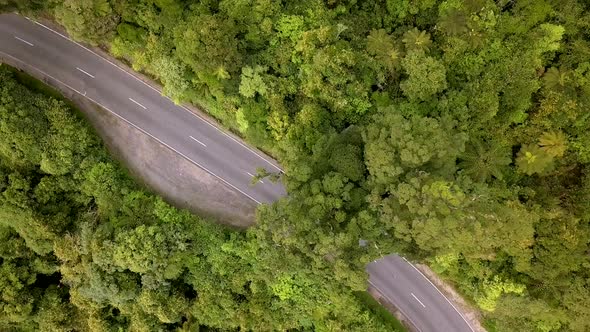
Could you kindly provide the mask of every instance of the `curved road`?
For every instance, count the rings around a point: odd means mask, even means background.
[[[388,255],[369,264],[366,269],[369,274],[369,284],[398,309],[413,325],[419,332],[473,332],[474,330],[448,299],[413,265],[404,258],[397,255]]]
[[[251,148],[213,124],[162,96],[160,92],[113,63],[56,31],[37,22],[12,14],[1,14],[0,19],[0,59],[7,59],[24,64],[51,78],[109,111],[176,152],[219,179],[228,186],[240,192],[259,204],[274,201],[287,193],[282,185],[264,180],[254,186],[250,185],[251,179],[257,168],[262,167],[271,172],[282,171],[276,162]],[[391,255],[368,265],[367,270],[370,275],[369,283],[378,290],[391,302],[422,332],[440,331],[449,332],[469,332],[473,331],[464,319],[446,299],[415,267],[399,256]]]
[[[282,171],[275,162],[250,148],[226,132],[181,106],[162,96],[160,92],[92,51],[43,25],[13,14],[0,15],[0,56],[8,57],[34,67],[43,74],[50,77],[113,113],[180,154],[229,186],[247,196],[258,204],[271,202],[286,194],[282,185],[263,180],[254,186],[250,184],[257,168],[263,167],[270,172]]]

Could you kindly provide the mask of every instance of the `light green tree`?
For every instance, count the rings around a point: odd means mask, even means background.
[[[412,100],[425,100],[431,97],[447,88],[446,73],[446,68],[440,61],[421,52],[410,52],[402,60],[402,66],[409,77],[400,83],[400,87],[406,96]]]
[[[527,145],[523,145],[517,155],[516,162],[519,171],[528,175],[538,174],[543,175],[552,170],[554,166],[554,161],[551,155],[550,155],[536,145],[532,144]]]
[[[545,132],[539,139],[539,145],[542,150],[549,155],[553,157],[562,157],[567,149],[567,139],[564,133],[560,131],[556,131],[552,132]]]
[[[402,41],[404,42],[408,51],[419,51],[424,52],[428,51],[432,43],[430,36],[426,31],[421,31],[415,28],[404,33]]]
[[[250,98],[254,97],[257,93],[262,96],[266,95],[268,91],[267,85],[264,81],[262,75],[267,69],[267,68],[260,66],[255,66],[254,68],[247,66],[242,68],[241,80],[239,90],[241,95],[245,97]]]

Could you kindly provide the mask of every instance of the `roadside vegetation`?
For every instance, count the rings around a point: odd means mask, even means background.
[[[111,216],[125,213],[120,199],[102,200],[101,194],[80,202],[92,220],[67,219],[73,214],[62,213],[46,229],[56,232],[40,254],[55,258],[73,306],[107,315],[109,324],[131,324],[141,314],[168,328],[197,322],[220,330],[235,327],[257,330],[387,330],[384,320],[360,303],[354,292],[365,290],[364,264],[383,254],[398,252],[420,258],[459,288],[483,313],[490,331],[590,331],[590,166],[590,2],[582,0],[329,0],[275,1],[265,0],[179,1],[126,0],[114,1],[39,1],[11,4],[56,19],[78,40],[108,47],[113,54],[130,62],[134,68],[156,76],[173,99],[198,104],[253,143],[273,151],[285,167],[289,198],[258,210],[257,225],[245,234],[229,233],[187,215],[162,222],[168,214],[138,213],[133,222]],[[25,135],[7,136],[2,131],[2,139],[23,137],[23,151],[39,149],[39,157],[31,160],[31,193],[45,174],[69,166],[43,159],[42,148]],[[15,224],[6,233],[26,242],[31,228]],[[142,248],[150,239],[164,243],[166,254]],[[172,295],[181,297],[176,317],[162,308],[176,309]],[[83,153],[71,144],[71,159]],[[4,167],[13,172],[15,167],[7,160]],[[16,160],[34,158],[23,152]],[[36,208],[47,209],[43,199]],[[110,182],[96,180],[98,187]],[[69,153],[54,153],[64,159]]]
[[[136,185],[119,165],[110,158],[100,140],[77,113],[64,102],[48,95],[54,92],[23,74],[0,64],[0,331],[152,331],[243,330],[264,331],[299,330],[337,330],[388,331],[397,329],[396,321],[373,308],[368,308],[346,283],[334,279],[328,264],[312,264],[309,257],[279,246],[258,229],[244,232],[233,231],[172,207]]]

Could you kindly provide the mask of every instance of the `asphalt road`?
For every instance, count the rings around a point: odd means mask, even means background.
[[[1,55],[15,58],[31,66],[124,119],[129,123],[155,138],[219,179],[226,185],[240,192],[257,203],[267,203],[287,194],[281,183],[273,183],[267,180],[251,185],[252,177],[260,166],[271,172],[280,172],[281,170],[275,161],[250,148],[231,135],[181,106],[175,104],[159,92],[105,59],[47,27],[14,14],[0,15],[0,49]]]
[[[274,184],[267,180],[252,186],[251,179],[257,168],[262,167],[271,172],[282,171],[275,161],[248,147],[241,141],[181,106],[162,96],[158,91],[92,51],[43,25],[14,14],[2,14],[0,18],[0,56],[24,63],[106,109],[215,176],[224,184],[240,192],[257,203],[272,202],[287,194],[281,183]],[[473,331],[463,318],[437,289],[412,265],[399,256],[391,255],[368,265],[367,270],[370,275],[369,283],[383,294],[422,332],[438,331],[445,332],[468,332]]]
[[[404,316],[409,319],[418,330],[424,332],[470,332],[474,331],[463,317],[436,287],[415,267],[403,258],[397,255],[390,255],[367,265],[367,271],[369,275],[369,284],[378,290],[389,302],[393,303]]]

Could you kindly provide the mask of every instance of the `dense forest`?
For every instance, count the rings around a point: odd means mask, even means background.
[[[0,331],[160,331],[228,331],[247,330],[260,331],[305,330],[330,331],[391,331],[385,318],[368,309],[359,293],[363,289],[362,271],[343,271],[342,276],[356,276],[359,286],[353,290],[347,282],[332,279],[331,263],[312,262],[310,258],[268,238],[264,229],[253,229],[245,233],[233,231],[174,208],[134,184],[122,168],[111,159],[99,139],[69,105],[25,86],[31,80],[0,65]]]
[[[391,330],[354,295],[366,287],[365,263],[394,251],[424,261],[449,280],[483,312],[489,331],[589,331],[590,323],[590,2],[586,0],[319,0],[284,1],[258,0],[0,0],[0,5],[55,19],[76,39],[102,47],[159,80],[173,100],[197,104],[251,142],[272,152],[283,163],[289,198],[258,210],[257,226],[244,233],[228,231],[174,209],[135,186],[108,158],[97,139],[72,117],[64,105],[21,88],[9,74],[2,73],[0,157],[2,161],[0,211],[5,248],[2,252],[3,300],[2,322],[10,326],[101,329],[157,330],[205,326],[216,329],[351,331]]]

